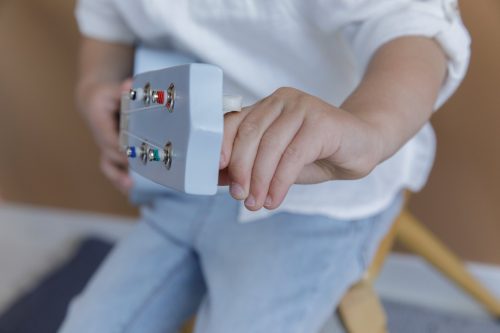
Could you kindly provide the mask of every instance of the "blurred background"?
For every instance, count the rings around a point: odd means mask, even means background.
[[[17,211],[25,209],[35,216],[54,209],[68,215],[57,215],[61,221],[72,214],[96,217],[91,221],[102,220],[128,224],[137,213],[100,173],[98,165],[98,152],[83,121],[75,110],[73,96],[76,74],[76,60],[79,36],[73,14],[74,0],[0,0],[0,152],[0,195],[5,213],[0,215],[0,234],[9,235],[5,229]],[[457,254],[467,260],[500,266],[500,39],[500,2],[495,0],[462,0],[460,4],[463,18],[472,36],[472,59],[467,77],[458,91],[431,120],[437,132],[438,146],[436,163],[427,187],[411,199],[411,211]],[[0,266],[0,279],[6,276],[6,270]],[[17,258],[11,253],[11,261]],[[26,240],[23,246],[30,246]]]
[[[75,110],[73,96],[76,74],[76,60],[79,35],[73,15],[74,0],[0,0],[0,150],[2,154],[0,161],[0,190],[3,200],[39,205],[133,216],[136,212],[124,197],[114,190],[101,174],[98,167],[98,153],[84,123]],[[472,59],[468,75],[457,93],[432,119],[438,138],[438,151],[435,166],[426,189],[412,197],[411,210],[432,230],[462,257],[473,260],[500,264],[500,61],[500,40],[497,35],[500,30],[500,2],[493,0],[469,1],[460,2],[463,18],[472,36]]]

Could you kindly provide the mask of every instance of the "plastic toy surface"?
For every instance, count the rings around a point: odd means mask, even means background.
[[[133,87],[130,92],[123,95],[120,116],[120,144],[129,158],[130,169],[158,184],[169,187],[191,194],[215,194],[217,190],[218,170],[223,134],[223,74],[221,69],[215,66],[206,64],[188,64],[137,74],[133,80]]]

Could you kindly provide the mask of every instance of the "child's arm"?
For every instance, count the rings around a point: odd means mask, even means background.
[[[385,44],[373,56],[361,84],[339,109],[315,97],[291,88],[279,89],[268,97],[238,113],[227,114],[225,121],[223,150],[221,156],[221,182],[231,184],[231,194],[237,199],[245,199],[246,207],[254,211],[264,206],[271,209],[279,206],[293,183],[315,183],[338,179],[358,179],[368,174],[374,167],[394,153],[423,126],[430,116],[440,88],[445,77],[447,60],[440,46],[431,39],[423,37],[401,37]]]
[[[126,192],[131,185],[127,170],[127,158],[118,151],[118,127],[117,118],[121,93],[128,83],[122,83],[131,74],[133,58],[133,47],[123,44],[102,42],[94,39],[82,38],[80,51],[79,74],[76,93],[77,107],[88,123],[95,140],[101,151],[101,170],[121,191]]]
[[[378,136],[382,139],[376,165],[392,155],[408,140],[416,134],[429,119],[432,113],[438,94],[446,75],[447,61],[446,57],[440,46],[433,39],[422,37],[403,37],[388,43],[380,48],[371,61],[360,85],[340,107],[372,124],[379,131]]]
[[[78,89],[85,88],[86,85],[100,83],[118,83],[131,76],[133,60],[134,46],[125,44],[105,42],[85,37],[82,37],[80,45],[79,64],[79,72]]]

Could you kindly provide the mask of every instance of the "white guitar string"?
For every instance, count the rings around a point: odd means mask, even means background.
[[[125,110],[121,112],[124,114],[130,114],[142,111],[159,109],[160,108],[164,108],[166,107],[162,104],[155,104],[155,105],[147,107],[136,108],[131,110],[132,109]]]
[[[237,112],[241,111],[242,107],[242,96],[234,95],[223,95],[223,114],[230,112]],[[143,111],[152,110],[165,107],[163,104],[157,104],[149,106],[132,109],[127,109],[122,106],[122,114],[130,114]]]
[[[155,144],[148,140],[144,139],[141,138],[135,135],[128,131],[123,131],[122,134],[126,135],[132,138],[133,138],[141,143],[145,143],[146,144],[150,147],[155,148],[159,150],[163,150],[163,148],[156,144]]]

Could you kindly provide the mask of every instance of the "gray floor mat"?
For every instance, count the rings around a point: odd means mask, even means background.
[[[389,333],[500,333],[500,321],[490,320],[483,320],[475,318],[469,318],[453,314],[449,314],[418,306],[388,301],[383,301],[383,303],[388,315],[389,329]]]

